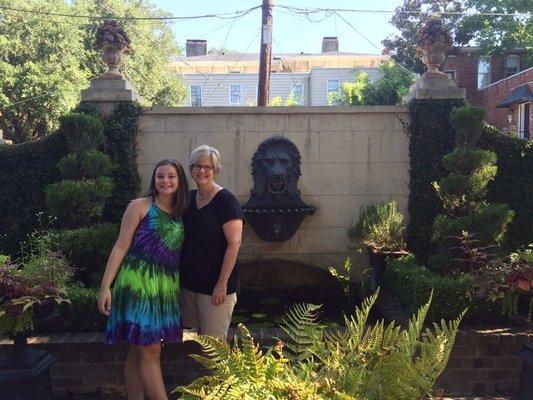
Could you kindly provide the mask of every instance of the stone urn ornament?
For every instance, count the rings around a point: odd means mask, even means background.
[[[426,77],[437,78],[447,78],[445,74],[437,69],[445,62],[446,57],[446,53],[452,49],[453,41],[449,33],[443,28],[442,21],[439,19],[430,19],[421,29],[420,34],[420,38],[417,45],[417,49],[422,53],[422,59],[428,70],[422,75]]]
[[[123,63],[123,54],[131,52],[131,41],[121,25],[115,20],[105,20],[102,26],[98,27],[96,34],[95,48],[101,51],[103,61],[108,65],[108,69],[104,74],[100,75],[100,78],[116,79],[122,79],[123,75],[120,73],[119,68]]]

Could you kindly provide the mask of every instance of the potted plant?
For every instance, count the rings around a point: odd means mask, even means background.
[[[14,345],[7,351],[3,351],[0,357],[0,383],[3,390],[21,399],[32,398],[32,394],[39,393],[42,399],[52,398],[52,390],[49,369],[54,359],[43,351],[36,351],[28,348],[26,339],[29,332],[33,329],[37,316],[56,312],[54,305],[67,301],[65,287],[71,276],[72,272],[65,259],[60,253],[51,250],[53,236],[49,234],[35,233],[23,247],[24,255],[18,263],[12,262],[9,257],[0,255],[0,335],[7,335],[14,340]]]
[[[404,236],[405,226],[403,222],[403,216],[398,209],[396,201],[390,202],[382,202],[369,205],[362,213],[357,224],[349,229],[349,237],[354,240],[358,240],[366,247],[369,257],[369,263],[372,268],[372,273],[370,279],[370,288],[373,292],[380,285],[386,265],[386,258],[389,257],[397,258],[403,255],[408,254],[405,250],[405,241]]]

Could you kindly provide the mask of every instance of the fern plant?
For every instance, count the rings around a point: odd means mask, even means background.
[[[258,400],[288,399],[295,400],[373,400],[381,399],[410,400],[423,399],[431,395],[433,385],[446,366],[463,313],[456,320],[434,324],[432,329],[424,329],[423,324],[432,298],[411,318],[407,329],[403,329],[394,322],[386,326],[382,320],[371,326],[367,325],[369,313],[378,296],[378,292],[366,299],[353,316],[345,316],[346,328],[341,330],[328,330],[318,323],[317,312],[320,306],[309,304],[295,305],[284,318],[281,327],[289,338],[286,344],[281,342],[265,351],[261,351],[246,328],[240,324],[232,346],[209,337],[200,336],[196,339],[201,345],[205,355],[191,355],[213,374],[198,379],[186,387],[179,387],[174,390],[181,392],[183,399]]]

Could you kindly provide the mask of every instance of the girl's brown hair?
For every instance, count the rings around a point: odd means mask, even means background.
[[[178,177],[178,189],[174,196],[172,214],[176,216],[182,216],[188,207],[189,203],[189,187],[186,175],[183,167],[176,159],[163,159],[156,164],[153,171],[149,189],[146,195],[147,196],[151,197],[154,202],[158,192],[155,186],[155,178],[157,169],[162,166],[171,165],[175,167]]]

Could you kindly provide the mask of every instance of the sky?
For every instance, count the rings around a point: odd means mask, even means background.
[[[276,7],[276,5],[304,8],[311,8],[379,10],[387,10],[392,11],[404,1],[400,0],[374,0],[370,1],[352,0],[273,0],[274,7],[273,16],[273,35],[272,52],[277,53],[321,53],[322,37],[327,36],[337,36],[339,40],[339,51],[375,54],[380,54],[382,49],[381,40],[398,31],[388,22],[393,14],[339,12],[340,16],[332,12],[309,15],[295,15],[288,10]],[[205,39],[209,48],[223,48],[241,53],[259,53],[260,46],[261,8],[235,20],[211,18],[172,22],[173,28],[177,41],[183,48],[187,39]],[[190,16],[241,11],[261,4],[262,0],[151,0],[155,6],[176,16]],[[343,18],[354,27],[349,26]]]

